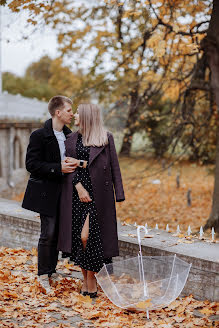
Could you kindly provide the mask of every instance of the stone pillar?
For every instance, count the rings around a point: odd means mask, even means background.
[[[3,171],[2,164],[2,156],[0,151],[0,179],[3,175]]]
[[[13,148],[13,157],[14,155],[13,162],[13,168],[14,170],[22,168],[24,168],[22,154],[22,150],[20,137],[17,134],[15,138],[14,137]]]
[[[3,129],[0,124],[0,137],[1,145],[0,150],[1,164],[1,168],[2,178],[4,178],[6,182],[8,176],[8,172],[9,168],[8,169],[9,158],[8,144],[9,136],[9,129],[5,127]]]
[[[8,171],[7,182],[10,187],[14,187],[14,184],[12,180],[12,176],[14,160],[14,145],[15,129],[12,125],[9,130],[9,137],[8,148],[9,152],[8,163]]]
[[[18,128],[16,132],[17,137],[19,141],[19,168],[25,168],[25,161],[26,149],[28,142],[25,137],[26,129],[24,128]],[[25,147],[25,151],[24,149]]]

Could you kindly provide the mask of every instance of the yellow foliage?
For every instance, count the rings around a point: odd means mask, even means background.
[[[134,0],[121,1],[115,0],[109,0],[79,4],[79,1],[55,1],[51,7],[47,1],[19,0],[12,0],[8,6],[12,11],[27,10],[32,15],[27,19],[30,24],[37,24],[37,15],[41,14],[46,24],[50,24],[55,29],[61,26],[57,35],[58,42],[63,55],[67,54],[76,57],[86,59],[91,62],[89,74],[89,80],[102,98],[112,101],[127,97],[127,104],[130,104],[130,94],[134,87],[138,86],[139,96],[151,85],[155,88],[161,85],[161,93],[165,94],[162,98],[175,101],[188,83],[191,76],[187,78],[197,61],[197,53],[200,53],[200,43],[205,34],[196,33],[196,26],[200,21],[200,12],[203,16],[211,14],[208,1],[174,0],[169,1],[163,0],[140,1]],[[83,93],[83,82],[79,76],[70,72],[69,68],[64,67],[61,60],[56,60],[51,67],[52,72],[51,85],[67,95],[77,94],[79,99]],[[112,92],[108,92],[109,84],[113,85]],[[182,19],[187,15],[190,20]],[[106,75],[106,71],[111,73]]]
[[[28,19],[27,22],[32,23],[30,24],[36,25],[37,23],[38,22],[31,19]]]

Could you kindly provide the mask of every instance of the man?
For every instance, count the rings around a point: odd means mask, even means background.
[[[57,243],[58,225],[59,203],[63,175],[73,172],[77,166],[83,166],[87,164],[75,159],[65,158],[65,146],[64,142],[67,135],[72,131],[64,124],[70,124],[73,118],[72,105],[71,99],[63,96],[56,96],[50,99],[48,106],[49,112],[52,118],[46,121],[44,127],[35,131],[31,134],[26,156],[26,169],[31,173],[23,200],[22,207],[36,212],[40,213],[41,225],[41,233],[38,245],[38,280],[47,293],[51,292],[49,281],[50,277],[55,280],[59,279],[56,272],[56,267],[58,259]]]

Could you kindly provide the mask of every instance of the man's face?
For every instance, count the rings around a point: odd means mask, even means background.
[[[70,104],[66,102],[65,101],[63,108],[60,110],[56,110],[56,114],[59,120],[64,124],[70,124],[72,120],[73,116],[72,108],[71,104]]]

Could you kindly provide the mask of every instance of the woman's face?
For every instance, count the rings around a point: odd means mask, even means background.
[[[79,126],[79,121],[80,123],[79,118],[78,108],[76,112],[74,115],[74,122],[75,126]]]

